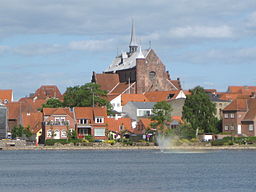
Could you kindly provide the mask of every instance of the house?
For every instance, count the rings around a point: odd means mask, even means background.
[[[8,89],[9,90],[6,90],[0,89],[0,104],[6,104],[13,101],[13,91]]]
[[[66,139],[68,131],[75,131],[75,121],[73,112],[68,108],[43,108],[43,124],[42,133],[44,140],[51,139]]]
[[[154,105],[157,103],[153,102],[131,102],[133,101],[129,102],[125,105],[123,107],[123,112],[129,117],[132,119],[137,121],[139,118],[144,117],[148,117],[152,115],[152,112]]]
[[[0,105],[0,139],[5,139],[7,136],[7,125],[8,127],[7,122],[7,107],[1,104]]]
[[[247,104],[248,108],[247,107],[247,112],[241,122],[242,126],[242,134],[248,136],[256,136],[256,132],[255,128],[256,122],[256,99],[254,98],[252,98],[247,100]]]
[[[155,91],[180,90],[181,86],[179,78],[176,80],[172,80],[162,61],[157,55],[153,49],[147,49],[141,50],[137,42],[136,38],[134,25],[132,25],[131,40],[129,46],[129,51],[123,52],[119,55],[115,57],[112,63],[105,70],[103,74],[99,74],[93,73],[92,81],[100,85],[103,90],[107,90],[108,94],[112,94],[133,93],[142,94],[146,92]]]
[[[223,109],[223,123],[222,121],[223,127],[222,125],[224,134],[225,133],[236,134],[241,135],[242,133],[242,121],[248,111],[248,99],[234,99],[229,105]]]
[[[124,134],[129,134],[134,132],[134,129],[132,127],[132,119],[128,118],[107,118],[107,127],[109,134],[109,138],[116,139],[118,139],[124,136],[126,135]]]
[[[29,113],[22,113],[22,118],[21,122],[23,122],[20,124],[24,126],[22,127],[28,128],[35,137],[36,144],[45,142],[43,141],[41,135],[42,137],[42,133],[43,117],[43,113],[39,111],[35,112]]]
[[[79,138],[83,138],[86,136],[92,136],[96,139],[104,140],[107,139],[106,133],[107,127],[106,121],[107,117],[107,111],[106,107],[76,107],[73,109],[76,122],[76,128],[78,135]]]
[[[174,99],[184,99],[186,98],[186,94],[184,93],[187,93],[182,90],[175,90],[173,91],[160,91],[148,92],[144,93],[145,97],[151,102],[157,102],[166,101],[170,101]]]

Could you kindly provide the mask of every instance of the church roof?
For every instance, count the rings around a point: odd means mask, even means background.
[[[139,56],[140,52],[138,51],[131,53],[127,53],[130,54],[128,58],[122,58],[122,55],[117,56],[113,61],[112,63],[104,72],[113,72],[117,71],[122,70],[133,68],[136,66],[136,58]],[[146,49],[142,50],[142,53],[145,57],[145,59],[151,50],[152,49],[150,49]]]

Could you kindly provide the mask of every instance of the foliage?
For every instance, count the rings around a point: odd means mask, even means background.
[[[170,129],[169,129],[172,118],[171,120],[171,114],[172,108],[170,104],[166,101],[160,101],[162,102],[157,102],[154,106],[152,112],[153,112],[153,116],[151,118],[151,122],[152,120],[151,126],[156,129],[157,129],[157,133],[160,134],[166,135],[169,133]]]
[[[52,146],[56,143],[59,143],[65,145],[63,144],[73,143],[75,144],[80,143],[83,141],[79,139],[73,139],[69,140],[63,139],[48,139],[45,141],[45,145]]]
[[[46,103],[42,105],[42,108],[56,108],[63,107],[63,103],[58,99],[54,98],[49,98],[51,99],[48,99]]]
[[[85,139],[89,141],[90,142],[94,142],[95,139],[94,138],[92,135],[87,135],[89,136],[85,136]]]
[[[77,132],[74,130],[68,130],[67,132],[67,136],[68,140],[77,139]]]
[[[194,138],[196,134],[195,135],[195,130],[188,124],[182,124],[184,125],[180,125],[175,128],[172,129],[172,134],[177,136],[181,139],[190,139]]]
[[[100,90],[100,85],[93,83],[87,83],[84,85],[80,86],[68,87],[65,93],[64,94],[64,106],[69,107],[89,107],[94,105],[95,106],[106,106],[109,114],[112,109],[112,106],[109,101],[104,98],[107,94],[108,93],[104,90]]]
[[[15,126],[12,130],[11,133],[12,131],[12,136],[13,138],[22,137],[24,136],[27,137],[27,138],[32,136],[32,133],[29,128],[30,128],[29,126],[27,127],[26,128],[21,125],[17,125],[19,126]]]
[[[113,145],[117,142],[114,140],[108,140],[104,141],[104,143],[107,143]]]
[[[185,103],[183,107],[183,117],[191,126],[196,132],[196,136],[199,133],[218,133],[217,124],[217,119],[214,115],[216,114],[216,109],[215,104],[211,102],[209,97],[202,87],[198,86],[191,90],[192,94],[187,96]]]

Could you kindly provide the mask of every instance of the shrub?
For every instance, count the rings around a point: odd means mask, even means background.
[[[117,142],[114,140],[105,140],[104,143],[108,143],[112,145],[113,145]]]
[[[94,142],[95,140],[93,136],[89,135],[84,137],[86,138],[85,139],[89,141],[90,142]]]
[[[217,140],[211,141],[211,145],[214,146],[221,146],[225,145],[226,141],[223,139],[219,139]]]

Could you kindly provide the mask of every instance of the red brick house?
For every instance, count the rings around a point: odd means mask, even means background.
[[[69,108],[43,108],[43,135],[45,140],[50,139],[66,139],[67,137],[67,132],[70,131],[75,131],[75,121],[73,112],[71,112]]]
[[[256,122],[256,99],[254,98],[251,98],[247,99],[236,99],[223,110],[223,132],[232,134],[237,135],[252,136],[256,136],[255,126]]]
[[[104,140],[107,139],[106,131],[107,129],[106,118],[107,120],[107,111],[106,107],[76,107],[73,109],[76,123],[76,128],[78,135],[79,138],[83,138],[86,136],[92,136],[96,139]]]
[[[128,118],[107,118],[107,128],[109,133],[109,137],[112,137],[114,139],[118,139],[124,135],[125,134],[129,133],[133,133],[134,131],[134,129],[132,127],[132,119]]]

